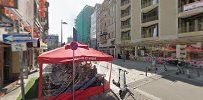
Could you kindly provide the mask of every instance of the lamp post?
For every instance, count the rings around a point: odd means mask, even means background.
[[[63,33],[62,26],[64,24],[68,24],[68,23],[61,20],[61,47],[63,43],[62,39],[63,41],[62,37]]]

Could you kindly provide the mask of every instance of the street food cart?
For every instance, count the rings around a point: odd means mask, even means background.
[[[112,56],[111,56],[88,47],[89,46],[81,44],[77,42],[76,43],[78,47],[75,51],[71,49],[71,44],[68,44],[62,47],[46,52],[42,54],[38,57],[39,67],[39,73],[38,94],[38,99],[61,100],[78,99],[76,100],[86,99],[92,96],[98,95],[104,92],[105,91],[110,90],[110,81],[111,77],[112,63],[108,73],[106,74],[109,74],[109,80],[105,79],[105,75],[104,75],[97,73],[96,65],[95,67],[91,62],[94,61],[101,61],[112,62],[113,58]],[[43,64],[50,64],[49,67],[51,67],[51,71],[47,74],[43,74],[43,72],[45,68],[43,68]],[[75,72],[75,75],[71,74]],[[49,80],[48,82],[45,80]]]

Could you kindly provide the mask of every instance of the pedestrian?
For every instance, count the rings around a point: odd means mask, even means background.
[[[156,57],[151,56],[152,65],[152,69],[155,70],[155,74],[157,70],[156,65]]]
[[[123,52],[122,54],[122,58],[125,63],[126,56]]]

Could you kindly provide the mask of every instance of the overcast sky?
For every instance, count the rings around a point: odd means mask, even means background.
[[[50,4],[49,9],[49,34],[58,34],[60,39],[61,28],[60,24],[61,20],[62,20],[68,23],[68,25],[63,25],[63,43],[65,40],[65,42],[67,41],[67,37],[72,37],[72,29],[74,25],[74,20],[85,5],[88,5],[93,6],[97,3],[102,3],[103,0],[48,0]]]

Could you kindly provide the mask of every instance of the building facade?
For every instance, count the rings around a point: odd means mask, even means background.
[[[149,54],[150,52],[152,55],[153,51],[165,49],[168,45],[176,47],[176,58],[180,58],[181,52],[183,52],[180,47],[184,47],[190,45],[198,45],[200,49],[202,44],[203,39],[202,22],[203,6],[202,8],[203,0],[117,0],[117,25],[116,29],[117,29],[116,39],[117,49],[117,54],[122,54],[122,53],[126,54],[128,59],[130,54],[137,56],[145,56],[145,53]]]
[[[48,44],[47,42],[48,48],[48,50],[52,50],[60,46],[58,45],[59,41],[59,36],[57,35],[48,35],[47,38]]]
[[[99,24],[97,21],[98,20],[97,17],[98,12],[100,8],[101,4],[96,4],[94,8],[94,11],[92,15],[91,16],[91,27],[90,42],[90,47],[96,49],[97,49],[97,28]]]
[[[90,33],[91,33],[90,31],[91,27],[90,29],[91,25],[91,16],[94,11],[94,8],[90,6],[88,6],[86,5],[79,14],[75,20],[75,27],[77,31],[78,41],[82,43],[87,44],[89,45],[90,43]]]
[[[116,0],[104,0],[104,1],[101,5],[98,11],[97,16],[97,22],[101,24],[98,25],[96,32],[97,30],[97,46],[99,47],[98,49],[111,55],[114,56],[116,55],[115,52],[116,47],[115,49],[116,30]]]
[[[41,39],[40,34],[44,32],[45,25],[49,26],[47,22],[43,23],[41,23],[45,21],[43,20],[48,20],[48,14],[45,14],[45,9],[47,12],[48,6],[45,5],[45,3],[49,3],[45,0],[15,0],[11,1],[7,0],[6,1],[11,3],[7,3],[6,7],[5,7],[1,5],[0,12],[0,24],[1,22],[0,31],[0,87],[4,85],[2,84],[7,84],[16,80],[19,78],[20,68],[21,66],[26,70],[24,75],[26,75],[27,77],[28,72],[32,69],[37,65],[36,60],[37,62],[37,57],[39,53],[40,46],[38,44],[38,40]],[[31,37],[29,37],[31,41],[22,43],[25,47],[26,48],[23,52],[15,51],[12,49],[14,43],[10,42],[5,42],[5,38],[2,37],[5,35],[14,35],[12,34],[16,34],[16,36],[22,36],[22,34],[29,36]],[[20,59],[20,55],[24,56],[22,57],[24,58]],[[20,64],[20,62],[23,62],[23,65]],[[48,30],[48,28],[45,29]]]

